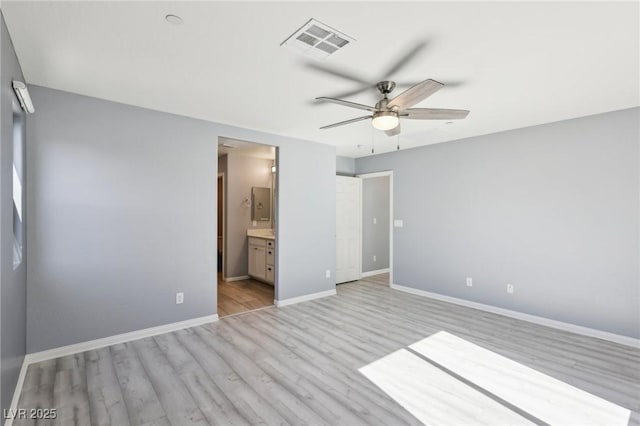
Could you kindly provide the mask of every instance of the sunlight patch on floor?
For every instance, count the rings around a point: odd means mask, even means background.
[[[627,425],[631,414],[629,410],[532,369],[446,332],[439,332],[409,346],[415,353],[402,349],[361,368],[360,372],[384,391],[423,423],[430,424],[532,424],[529,420],[509,408],[510,404],[530,416],[548,424],[579,425]],[[423,356],[463,379],[459,379],[419,356]],[[463,380],[473,384],[476,388],[465,384]]]
[[[428,425],[468,425],[472,424],[497,425],[527,425],[534,424],[485,395],[462,383],[441,370],[406,350],[401,349],[358,370],[379,387],[420,421]]]

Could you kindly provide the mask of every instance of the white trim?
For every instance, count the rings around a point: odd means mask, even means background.
[[[29,363],[26,355],[22,364],[17,383],[15,388],[10,407],[10,413],[16,413],[18,405],[19,399],[24,383]],[[13,422],[13,418],[7,418],[4,424],[6,426],[12,426]]]
[[[219,319],[217,314],[211,315],[173,323],[134,331],[89,341],[79,343],[28,354],[25,357],[25,363],[31,363],[38,362],[87,351],[139,339],[197,326],[217,321]]]
[[[380,172],[376,172],[368,173],[358,174],[355,176],[363,179],[370,178],[372,178],[383,177],[392,175],[393,171],[382,171]]]
[[[357,261],[359,266],[358,271],[359,274],[358,279],[362,278],[362,268],[363,246],[362,248],[363,240],[363,231],[362,233],[363,225],[363,220],[362,216],[363,212],[363,180],[360,178],[358,178],[358,195],[359,199],[358,208],[358,225],[359,230],[358,241],[358,257]]]
[[[386,269],[381,269],[372,271],[364,272],[361,273],[361,277],[364,278],[372,276],[381,274],[388,273],[390,272],[390,268],[384,268]]]
[[[232,277],[228,277],[224,278],[224,281],[227,282],[231,282],[245,280],[250,279],[250,277],[249,275],[245,275],[245,276]]]
[[[309,301],[314,299],[332,296],[337,294],[336,289],[332,289],[325,291],[319,292],[297,297],[281,300],[274,300],[276,307],[281,307],[302,302]]]
[[[393,224],[394,220],[394,208],[393,210],[394,200],[393,170],[385,171],[361,174],[355,176],[363,179],[389,176],[389,267],[387,272],[389,273],[389,285],[391,288],[393,281],[393,256],[394,250],[393,239],[394,228]],[[360,233],[360,239],[362,242],[362,222],[361,220]],[[367,277],[367,275],[361,271],[361,277]],[[361,213],[362,211],[362,196],[361,198]]]
[[[430,298],[497,314],[545,326],[586,336],[597,338],[632,347],[640,348],[640,339],[629,337],[560,321],[559,321],[511,310],[439,294],[400,285],[392,284],[390,288],[412,294]]]

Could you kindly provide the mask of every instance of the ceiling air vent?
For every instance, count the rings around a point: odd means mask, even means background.
[[[330,55],[356,41],[347,35],[336,30],[314,19],[310,19],[299,29],[282,42],[280,46],[286,46],[301,54],[317,59],[323,59]]]

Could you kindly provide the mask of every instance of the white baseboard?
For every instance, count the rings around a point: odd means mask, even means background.
[[[208,316],[167,324],[98,339],[65,346],[34,353],[30,353],[25,356],[25,362],[29,363],[39,362],[90,350],[98,349],[103,347],[140,339],[204,324],[214,322],[218,320],[218,315],[214,314]]]
[[[640,340],[630,337],[590,328],[546,318],[511,310],[439,294],[395,284],[391,284],[391,288],[397,290],[417,295],[485,311],[549,327],[582,335],[601,339],[628,346],[640,348]]]
[[[214,322],[219,319],[217,314],[211,315],[178,322],[163,325],[121,334],[98,339],[51,349],[39,352],[31,353],[25,355],[10,407],[14,412],[17,407],[28,367],[30,364],[73,354],[97,349],[116,344],[123,343],[148,337]],[[13,420],[8,418],[4,426],[12,426]]]
[[[230,282],[246,280],[250,279],[250,276],[246,275],[245,276],[229,277],[224,278],[225,283],[226,282]]]
[[[308,301],[319,298],[336,295],[336,288],[329,290],[325,291],[297,297],[281,300],[274,300],[277,307],[281,307],[302,302]]]
[[[29,365],[25,355],[25,359],[23,361],[14,393],[12,399],[10,407],[10,413],[16,413],[18,405],[20,395],[24,384],[26,373]],[[12,426],[13,422],[13,418],[7,418],[4,424],[6,426]]]
[[[364,272],[361,273],[361,277],[364,278],[372,276],[382,274],[391,272],[389,268],[385,268],[385,269],[376,270],[372,271]]]

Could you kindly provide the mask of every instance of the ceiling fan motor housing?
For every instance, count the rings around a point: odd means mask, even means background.
[[[376,110],[380,111],[384,111],[388,110],[387,106],[389,102],[389,100],[385,97],[376,103],[375,108]]]

